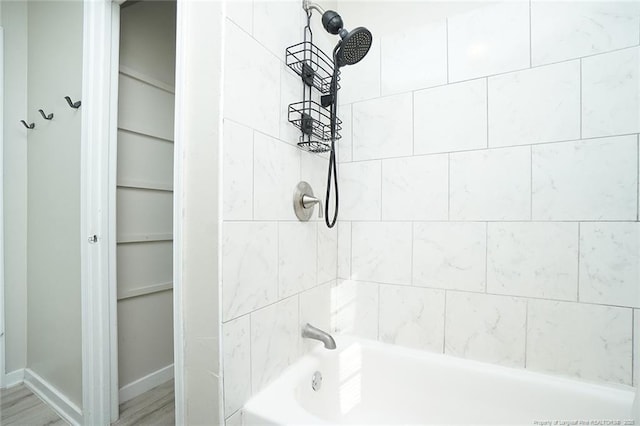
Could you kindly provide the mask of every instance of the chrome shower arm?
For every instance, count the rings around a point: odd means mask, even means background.
[[[303,0],[303,9],[308,12],[310,11],[308,10],[315,10],[319,12],[322,16],[325,12],[325,10],[318,4],[314,2],[307,0]]]

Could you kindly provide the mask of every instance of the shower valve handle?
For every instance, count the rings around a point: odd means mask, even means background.
[[[301,181],[296,185],[293,197],[293,207],[296,217],[303,222],[309,221],[313,214],[313,210],[316,204],[319,206],[319,218],[323,218],[323,206],[321,200],[315,197],[312,187],[306,181]]]
[[[315,197],[305,194],[303,195],[302,196],[302,204],[305,209],[312,208],[314,204],[318,204],[319,210],[319,218],[323,218],[323,210],[322,201]]]

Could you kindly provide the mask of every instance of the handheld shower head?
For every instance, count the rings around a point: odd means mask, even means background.
[[[364,58],[370,49],[372,42],[372,34],[366,27],[358,27],[349,32],[344,31],[345,35],[343,37],[343,33],[341,30],[342,43],[337,53],[338,67],[356,64]]]
[[[339,35],[342,40],[338,45],[337,58],[337,67],[356,64],[366,56],[372,44],[372,34],[367,28],[359,27],[351,31],[345,29],[341,16],[336,12],[332,10],[324,10],[321,6],[309,0],[303,0],[303,8],[308,11],[315,9],[322,14],[322,24],[326,31],[332,34]]]
[[[329,94],[321,96],[322,106],[330,108],[331,147],[330,151],[325,203],[325,223],[330,229],[336,224],[339,204],[338,199],[338,185],[335,150],[335,142],[337,138],[337,129],[338,125],[337,112],[338,104],[337,97],[340,68],[346,65],[352,65],[361,61],[370,50],[373,38],[371,33],[367,28],[358,27],[350,31],[344,28],[343,20],[337,12],[330,10],[325,10],[311,0],[303,0],[303,7],[307,14],[308,23],[311,18],[311,10],[316,10],[322,14],[322,24],[326,31],[332,34],[339,35],[341,39],[333,49],[333,59],[334,63]],[[333,219],[330,219],[329,210],[329,204],[332,182],[335,189],[335,201]]]

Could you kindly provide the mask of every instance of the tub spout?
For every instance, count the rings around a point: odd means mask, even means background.
[[[324,347],[331,350],[336,349],[336,345],[335,341],[331,335],[307,323],[302,330],[302,337],[307,338],[314,339],[320,341],[324,344]]]

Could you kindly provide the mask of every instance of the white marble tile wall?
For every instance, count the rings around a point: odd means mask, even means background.
[[[640,115],[640,6],[635,2],[572,2],[533,0],[474,5],[468,12],[413,27],[375,33],[372,50],[360,64],[343,68],[339,101],[344,136],[338,143],[340,202],[339,226],[329,231],[318,218],[299,224],[291,210],[291,195],[296,182],[306,179],[322,197],[326,183],[326,158],[303,153],[296,148],[297,132],[287,123],[287,105],[299,98],[299,80],[284,65],[284,47],[299,41],[305,17],[295,2],[232,2],[227,9],[224,107],[222,281],[225,416],[229,425],[241,422],[240,406],[312,345],[299,338],[300,327],[308,321],[321,327],[431,351],[602,382],[633,384],[632,357],[638,365],[639,350],[632,351],[632,335],[638,341],[640,311],[638,221],[640,192],[638,182]],[[336,42],[314,22],[314,34],[325,49]],[[390,5],[387,12],[402,23],[403,4]],[[287,26],[272,26],[284,16]]]
[[[455,220],[530,220],[531,212],[530,206],[531,198],[531,152],[529,147],[514,147],[512,148],[489,149],[450,154],[450,174],[449,193],[450,219]]]
[[[579,300],[583,302],[640,308],[640,222],[593,222],[580,224],[580,279]]]
[[[633,135],[532,146],[532,220],[637,220],[638,148],[637,135]]]
[[[371,282],[344,280],[337,285],[334,290],[334,311],[332,315],[333,327],[336,332],[352,334],[371,339],[377,339],[379,330],[378,324],[379,312],[378,314],[379,302],[379,284]]]
[[[640,84],[640,47],[634,47],[582,59],[582,95],[583,137],[606,136],[640,132],[640,92],[638,88]]]
[[[486,287],[486,262],[487,246],[486,223],[480,222],[436,222],[426,223],[414,223],[413,236],[413,284],[417,286],[484,292]]]
[[[542,300],[529,300],[527,326],[527,366],[533,369],[578,377],[586,380],[611,382],[631,385],[632,361],[632,309],[598,305]]]
[[[467,13],[448,18],[448,58],[449,82],[461,81],[530,67],[529,5],[529,1],[515,0],[475,9]]]
[[[351,278],[364,281],[375,281],[388,283],[411,284],[412,240],[412,223],[408,222],[352,222]]]
[[[381,284],[379,291],[380,304],[379,319],[379,339],[384,342],[433,351],[441,351],[444,343],[444,322],[445,292],[441,290],[403,286],[385,285]]]
[[[344,163],[338,165],[338,173],[340,197],[339,216],[340,220],[350,220],[354,219],[363,220],[379,220],[381,216],[381,187],[382,171],[381,162],[377,160],[368,161]]]
[[[490,295],[479,293],[449,291],[446,296],[445,329],[445,345],[444,352],[447,354],[515,367],[525,367],[525,329],[527,304],[525,300],[511,297]]]
[[[243,54],[225,54],[224,88],[225,92],[223,110],[224,117],[249,126],[267,134],[277,137],[279,132],[280,114],[280,62],[278,57],[264,48],[257,40],[253,38],[230,20],[227,25],[225,37],[228,43],[233,43],[233,51]],[[247,99],[260,99],[260,102],[251,102]]]
[[[638,342],[640,297],[639,152],[640,110],[640,3],[627,1],[579,2],[532,0],[476,5],[465,13],[413,27],[374,33],[374,48],[368,63],[344,68],[340,101],[348,137],[339,148],[341,210],[337,236],[337,286],[334,292],[333,328],[383,341],[458,356],[600,382],[632,384],[632,356],[638,365],[639,350],[632,351],[632,334]],[[409,8],[390,3],[388,19],[401,23]]]
[[[224,411],[227,424],[241,424],[241,408],[251,395],[266,385],[313,345],[300,339],[301,326],[307,322],[328,330],[334,327],[332,318],[335,281],[337,274],[338,228],[328,229],[317,217],[317,208],[310,222],[299,222],[293,213],[292,200],[294,188],[301,179],[310,182],[317,196],[323,197],[326,185],[327,158],[300,151],[296,145],[299,133],[287,120],[287,105],[300,100],[302,83],[285,65],[285,47],[301,42],[305,15],[299,3],[290,1],[232,1],[227,6],[222,170],[223,216],[221,258],[222,340]],[[313,23],[317,43],[335,42],[334,36],[322,36],[319,20]],[[336,9],[335,2],[321,1],[326,8]],[[286,21],[286,26],[272,24]]]
[[[360,102],[353,105],[352,117],[353,147],[353,160],[367,160],[411,155],[413,151],[412,142],[412,97],[410,93],[379,98],[365,102]]]
[[[447,78],[446,21],[442,19],[434,22],[427,22],[424,26],[397,33],[381,39],[381,95],[386,95],[414,90],[420,87],[424,88],[446,84]]]
[[[242,407],[242,406],[251,394],[251,375],[245,373],[251,370],[251,359],[250,352],[251,346],[250,323],[250,316],[247,315],[223,324],[223,355],[224,399],[224,413],[233,413]]]
[[[640,25],[640,4],[632,1],[608,1],[576,2],[531,0],[531,45],[532,65],[536,66],[610,51],[638,45],[640,34],[637,30]]]
[[[497,222],[488,224],[487,255],[487,292],[516,296],[524,296],[562,300],[577,300],[578,288],[578,223],[566,222]]]
[[[299,356],[300,333],[298,297],[293,296],[278,303],[250,313],[251,329],[251,347],[250,351],[252,392],[257,392],[276,377]]]
[[[488,122],[489,146],[494,147],[558,141],[580,138],[580,61],[576,60],[496,76],[488,78]]]
[[[382,163],[382,220],[446,220],[448,216],[448,155],[419,156],[409,157],[387,160]]]
[[[432,153],[482,149],[487,147],[487,82],[485,78],[417,91],[414,94],[414,154],[428,154]]]

